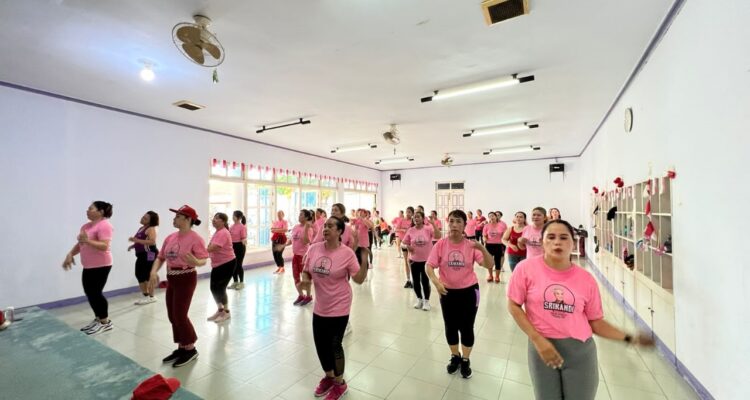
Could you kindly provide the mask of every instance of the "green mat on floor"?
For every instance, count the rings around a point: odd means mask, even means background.
[[[0,333],[0,399],[130,399],[134,388],[142,381],[155,374],[132,360],[78,331],[73,329],[43,310],[36,308],[31,308],[16,316],[24,318]],[[180,389],[171,397],[176,400],[201,399],[188,391]]]

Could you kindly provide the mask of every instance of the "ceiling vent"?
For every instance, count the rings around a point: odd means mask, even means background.
[[[482,9],[486,24],[491,25],[529,13],[528,0],[486,0],[481,3]]]
[[[205,108],[205,106],[200,105],[184,100],[173,103],[173,105],[191,111],[193,111]]]

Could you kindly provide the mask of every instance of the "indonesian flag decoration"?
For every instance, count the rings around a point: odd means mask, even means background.
[[[268,166],[267,165],[265,169],[267,173],[268,172],[270,171],[270,167]]]
[[[648,221],[644,231],[644,240],[651,240],[653,237],[656,230],[653,224],[652,219],[652,215],[651,204],[650,199],[646,202],[645,209],[645,214],[648,219]],[[652,193],[652,181],[650,178],[647,184],[646,183],[645,193],[649,198]]]
[[[237,163],[238,162],[234,161],[232,163],[232,169],[236,169],[237,165]]]
[[[653,238],[655,232],[655,228],[650,219],[644,231],[644,233],[645,239],[649,240]]]
[[[227,168],[227,162],[226,160],[222,160],[222,166],[223,168]]]
[[[218,160],[215,158],[213,158],[212,161],[212,166],[215,167],[218,165]]]
[[[241,164],[241,168],[244,172],[245,169],[245,165],[246,166],[244,162],[242,163]]]

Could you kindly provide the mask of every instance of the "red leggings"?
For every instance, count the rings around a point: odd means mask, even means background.
[[[173,338],[174,342],[182,346],[191,345],[197,341],[197,335],[189,318],[188,313],[192,298],[197,285],[197,272],[178,275],[167,275],[168,286],[166,293],[166,303],[168,316],[169,320],[172,325]]]
[[[293,258],[292,262],[293,270],[293,277],[295,284],[299,284],[301,281],[301,275],[303,268],[303,255],[294,255]]]

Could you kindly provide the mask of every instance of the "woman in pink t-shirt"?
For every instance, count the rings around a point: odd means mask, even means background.
[[[287,240],[286,233],[288,230],[288,223],[284,218],[285,214],[281,209],[277,213],[277,220],[272,223],[271,231],[272,251],[273,257],[277,267],[277,269],[273,274],[285,273],[285,262],[283,257],[283,253]]]
[[[293,254],[292,267],[293,265],[293,279],[298,295],[293,304],[303,306],[309,304],[313,299],[310,292],[306,292],[301,284],[301,275],[303,268],[303,257],[307,252],[313,239],[314,230],[313,223],[313,212],[309,210],[301,210],[298,219],[298,223],[292,230],[290,243],[286,244],[292,246]]]
[[[169,209],[176,214],[172,225],[179,230],[167,236],[151,271],[150,284],[154,288],[158,283],[158,271],[165,262],[167,266],[167,279],[168,283],[165,302],[167,309],[168,318],[172,326],[173,341],[178,344],[178,348],[162,360],[164,363],[173,362],[173,367],[180,367],[197,359],[198,353],[195,347],[197,336],[188,315],[190,306],[197,284],[197,267],[206,265],[209,255],[203,238],[197,233],[192,230],[192,226],[199,226],[201,222],[194,208],[184,205],[178,209]]]
[[[432,210],[428,219],[428,223],[431,224],[434,230],[433,245],[442,237],[442,227],[443,225],[438,217],[437,211]]]
[[[218,308],[215,314],[207,318],[208,321],[212,321],[219,323],[230,318],[230,312],[228,307],[227,286],[232,277],[236,267],[236,258],[232,244],[233,244],[231,234],[228,228],[228,216],[223,213],[216,213],[212,220],[212,224],[216,231],[210,240],[207,248],[211,261],[210,289]]]
[[[508,226],[500,220],[502,213],[496,212],[490,212],[488,215],[489,219],[489,223],[484,226],[482,235],[488,252],[493,256],[494,264],[494,282],[498,283],[502,282],[501,276],[504,259],[505,247],[502,242],[502,238]],[[493,282],[493,277],[491,271],[486,282]]]
[[[391,221],[391,225],[393,229],[393,234],[395,235],[396,241],[396,245],[399,250],[400,251],[401,245],[401,237],[403,236],[399,236],[398,229],[400,225],[401,220],[404,218],[404,211],[400,210],[399,209],[398,216]],[[400,258],[402,257],[402,253],[400,252],[399,251],[398,257]]]
[[[460,369],[463,378],[470,378],[472,374],[470,366],[470,356],[474,342],[474,324],[479,304],[479,288],[477,276],[474,270],[474,264],[479,263],[490,272],[492,268],[492,258],[483,245],[477,242],[469,240],[464,237],[467,220],[466,214],[460,210],[454,210],[449,215],[448,227],[449,233],[447,237],[439,240],[433,248],[427,261],[427,273],[440,296],[440,300],[445,327],[446,339],[451,351],[451,359],[446,369],[449,374],[453,374]],[[435,268],[439,268],[439,278],[435,273]],[[459,335],[462,348],[459,352]]]
[[[464,230],[465,237],[470,240],[476,240],[476,232],[477,220],[473,217],[473,213],[470,211],[468,211],[467,220]]]
[[[345,222],[345,229],[341,237],[342,244],[350,248],[354,251],[357,247],[357,235],[355,235],[353,230],[349,224],[349,220],[346,216],[346,207],[340,203],[336,203],[332,205],[331,212],[331,216],[338,218]],[[323,226],[322,224],[314,239],[313,243],[323,242],[325,239],[323,233]]]
[[[516,265],[521,261],[526,260],[526,250],[519,247],[518,242],[526,225],[526,221],[527,217],[525,212],[517,211],[514,216],[513,225],[507,230],[503,236],[503,242],[507,247],[508,263],[512,273],[515,269]]]
[[[102,201],[94,201],[87,209],[86,214],[89,221],[80,228],[76,243],[66,256],[62,266],[64,270],[70,270],[75,263],[74,256],[80,253],[81,263],[83,267],[82,276],[82,283],[84,291],[95,316],[94,320],[79,330],[91,335],[112,329],[112,323],[108,316],[108,303],[103,291],[113,264],[110,246],[113,233],[113,228],[108,219],[112,216],[112,204]]]
[[[231,289],[239,290],[244,288],[244,270],[243,265],[247,247],[247,233],[246,218],[244,214],[241,210],[235,210],[233,213],[233,223],[229,229],[232,241],[232,245],[235,256],[235,268],[232,275],[233,281],[234,283],[227,288]]]
[[[409,252],[409,257],[414,289],[417,299],[414,309],[431,310],[430,299],[430,282],[424,267],[432,249],[433,245],[434,230],[424,224],[424,213],[420,211],[416,211],[414,217],[415,226],[408,229],[404,237],[403,242],[406,246]]]
[[[596,396],[599,375],[596,346],[591,335],[596,334],[605,338],[652,347],[653,341],[645,335],[632,336],[611,325],[603,319],[602,306],[597,282],[590,273],[569,261],[574,244],[574,228],[564,220],[553,220],[542,228],[543,255],[525,260],[518,265],[510,280],[507,293],[509,311],[518,325],[528,337],[528,352],[529,370],[537,399],[560,399],[593,400]]]
[[[358,262],[354,252],[348,247],[343,245],[340,238],[347,224],[341,219],[331,216],[324,225],[324,242],[312,244],[306,256],[302,277],[302,282],[308,291],[312,282],[314,284],[317,298],[314,305],[312,326],[315,346],[325,377],[321,379],[314,392],[316,397],[326,396],[328,400],[340,399],[347,390],[347,385],[343,378],[345,363],[344,352],[342,342],[351,311],[352,291],[349,281],[350,276],[355,283],[361,284],[365,281],[368,269],[364,263],[366,256]],[[364,253],[369,250],[363,248]]]
[[[526,226],[517,242],[520,250],[526,250],[527,258],[531,258],[540,256],[543,254],[541,233],[546,220],[546,210],[541,207],[537,207],[532,210],[531,224]]]
[[[404,269],[406,277],[406,281],[403,287],[406,288],[414,288],[411,279],[411,270],[408,258],[408,251],[403,243],[403,239],[408,229],[413,226],[413,218],[415,210],[410,206],[406,208],[406,213],[405,217],[400,219],[398,225],[393,227],[396,229],[397,238],[400,244],[400,250],[404,260]]]
[[[374,227],[373,222],[369,219],[367,210],[363,209],[359,209],[357,212],[357,217],[352,223],[354,231],[357,237],[357,247],[355,251],[358,260],[359,260],[366,255],[366,265],[370,268],[369,254],[371,254],[371,231]],[[368,249],[367,253],[361,249]]]
[[[475,235],[476,240],[483,244],[485,244],[483,236],[484,227],[487,222],[487,218],[482,215],[482,210],[477,208],[475,218],[476,222],[475,231]]]

